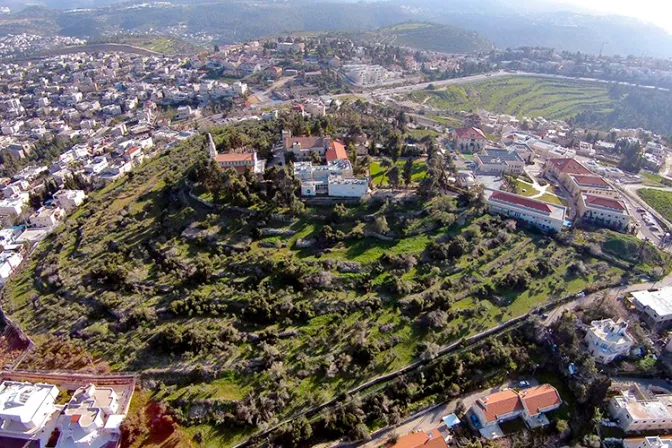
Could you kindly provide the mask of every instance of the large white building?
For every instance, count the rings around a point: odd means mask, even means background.
[[[59,207],[63,209],[67,212],[69,212],[78,207],[82,204],[86,197],[85,191],[80,190],[60,190],[53,195],[54,201]]]
[[[596,224],[620,230],[628,230],[631,222],[631,217],[624,202],[620,200],[608,197],[588,194],[580,194],[577,199],[577,215],[586,220]]]
[[[55,410],[55,404],[59,391],[55,385],[5,381],[0,386],[0,437],[7,437],[23,439],[30,439],[34,437],[35,433],[41,429]],[[2,441],[0,438],[0,446]]]
[[[653,291],[639,291],[631,293],[633,303],[638,310],[646,315],[647,319],[655,326],[669,326],[672,321],[672,287],[666,287]]]
[[[509,174],[521,174],[526,166],[524,161],[517,152],[503,149],[488,148],[476,154],[475,158],[478,166],[478,170],[484,173]]]
[[[659,395],[654,399],[647,398],[636,386],[634,388],[612,398],[609,404],[609,411],[611,416],[626,433],[642,431],[668,431],[672,430],[672,414],[669,409],[672,405],[672,395]]]
[[[582,194],[586,194],[596,196],[602,196],[609,197],[614,199],[618,197],[618,192],[611,187],[601,176],[593,175],[568,175],[565,187],[571,192],[574,197],[577,197]]]
[[[566,208],[561,206],[502,191],[489,190],[485,189],[485,195],[487,204],[491,213],[500,214],[524,221],[537,227],[545,231],[561,231],[565,224]]]
[[[588,346],[588,350],[598,363],[608,364],[620,356],[625,355],[629,353],[634,343],[632,336],[627,332],[627,322],[623,322],[615,323],[611,318],[598,321],[592,321],[585,337],[585,340]]]
[[[369,193],[368,178],[354,178],[352,166],[349,160],[337,159],[329,162],[325,165],[314,165],[310,162],[299,162],[294,164],[294,176],[301,181],[301,190],[302,196],[307,196],[326,195],[336,197],[351,197],[360,198]]]
[[[623,448],[672,448],[672,436],[645,436],[647,437],[627,438],[623,440]]]

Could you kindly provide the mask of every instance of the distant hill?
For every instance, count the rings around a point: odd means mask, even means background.
[[[358,36],[369,42],[373,42],[413,48],[418,49],[444,52],[449,53],[466,53],[476,51],[490,51],[495,45],[475,32],[449,25],[443,25],[425,22],[407,22],[378,29],[370,32],[362,33]]]

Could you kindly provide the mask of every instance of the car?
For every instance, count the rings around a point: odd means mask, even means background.
[[[518,387],[522,388],[526,388],[530,386],[530,383],[528,381],[524,380],[518,382]]]
[[[646,213],[646,210],[645,209],[640,207],[641,208],[637,208],[636,211],[640,213]]]
[[[549,315],[546,313],[544,313],[540,316],[544,319],[548,319]]]
[[[480,422],[475,414],[472,414],[471,416],[471,420],[474,427],[475,428],[479,428],[480,426]]]
[[[585,292],[582,291],[582,292],[576,294],[576,298],[584,298],[585,296]]]
[[[650,231],[654,233],[656,233],[660,232],[660,229],[658,227],[654,226],[652,226],[651,228],[650,226]]]

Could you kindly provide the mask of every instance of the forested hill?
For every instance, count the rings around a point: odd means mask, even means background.
[[[602,128],[640,128],[647,129],[668,137],[672,137],[672,92],[623,86],[612,86],[609,91],[609,95],[617,101],[617,106],[611,110],[602,112],[586,111],[576,115],[575,124],[579,126],[594,126]]]

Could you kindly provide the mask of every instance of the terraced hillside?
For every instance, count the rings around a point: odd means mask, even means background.
[[[581,112],[588,111],[603,112],[611,110],[617,102],[609,96],[608,86],[598,83],[530,77],[505,77],[471,84],[451,85],[441,89],[416,91],[408,95],[411,100],[443,109],[458,111],[475,111],[482,108],[492,112],[510,114],[519,117],[533,117],[542,116],[548,119],[565,119],[570,118]]]

